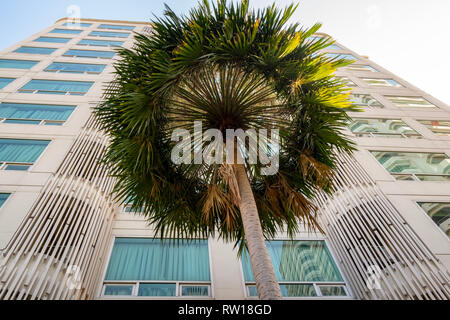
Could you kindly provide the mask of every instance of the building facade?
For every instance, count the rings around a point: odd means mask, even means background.
[[[130,206],[118,206],[110,196],[113,180],[100,162],[108,143],[107,138],[98,130],[91,116],[91,108],[101,100],[106,84],[113,79],[114,48],[133,46],[133,32],[149,32],[148,23],[82,19],[79,25],[73,25],[69,19],[61,19],[52,26],[11,47],[0,52],[0,299],[255,299],[257,295],[248,257],[239,258],[233,244],[214,239],[177,243],[153,239],[153,229]],[[319,195],[317,202],[325,235],[300,232],[293,242],[281,234],[267,244],[285,299],[449,299],[450,225],[450,107],[340,44],[336,44],[327,49],[329,56],[343,55],[356,60],[354,64],[338,71],[336,76],[345,78],[352,89],[352,99],[366,112],[350,113],[349,133],[357,142],[358,150],[353,157],[341,156],[334,195]]]

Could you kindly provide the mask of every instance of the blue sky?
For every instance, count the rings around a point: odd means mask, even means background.
[[[322,31],[331,35],[344,45],[362,55],[367,55],[375,62],[446,103],[450,105],[450,95],[448,76],[450,72],[450,43],[448,33],[450,29],[450,0],[302,0],[294,19],[302,24],[309,26],[316,22],[323,22]],[[23,0],[1,0],[0,23],[0,51],[50,25],[60,18],[68,16],[67,8],[72,5],[80,6],[82,18],[89,18],[148,21],[153,15],[161,15],[165,2],[178,13],[185,13],[196,4],[197,0]],[[271,4],[274,0],[252,0],[252,6],[261,7]],[[277,0],[276,4],[280,6],[297,1],[285,0]]]

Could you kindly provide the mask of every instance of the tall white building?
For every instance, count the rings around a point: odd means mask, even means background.
[[[61,19],[52,26],[9,48],[0,52],[0,299],[182,299],[194,297],[200,299],[255,299],[256,290],[248,260],[240,261],[232,245],[215,239],[201,239],[197,242],[172,245],[153,238],[153,231],[143,218],[116,204],[110,196],[113,181],[98,160],[102,158],[108,141],[96,128],[91,116],[91,108],[100,101],[106,84],[113,79],[114,48],[120,47],[132,48],[134,32],[148,32],[148,23],[82,19],[80,27],[74,27],[68,19]],[[348,127],[359,147],[353,158],[342,156],[334,196],[320,195],[317,201],[326,235],[299,233],[294,242],[281,235],[267,244],[283,294],[288,299],[449,299],[450,238],[450,107],[340,44],[329,47],[329,55],[349,55],[358,62],[337,72],[337,76],[346,78],[353,89],[353,99],[364,109],[365,113],[349,113],[353,120]]]

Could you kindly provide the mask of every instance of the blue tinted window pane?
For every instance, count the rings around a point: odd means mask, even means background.
[[[106,285],[104,296],[131,296],[133,291],[133,286],[129,285]]]
[[[48,37],[40,37],[37,39],[33,41],[38,42],[42,42],[59,43],[66,43],[70,41],[72,39],[68,38],[64,38]]]
[[[93,24],[87,23],[75,23],[67,22],[62,25],[62,26],[66,26],[76,28],[77,26],[82,27],[89,27]]]
[[[117,41],[99,40],[87,39],[83,39],[77,44],[80,45],[101,46],[107,47],[110,46],[115,46],[119,47],[123,45],[125,43],[121,41]]]
[[[31,90],[36,91],[34,90],[45,91],[40,93],[51,92],[58,92],[64,94],[67,92],[73,92],[86,93],[90,88],[93,84],[93,82],[69,81],[47,80],[32,80],[20,89],[22,90]]]
[[[38,61],[18,60],[0,59],[0,68],[4,68],[21,69],[29,69],[31,68],[38,63]]]
[[[106,281],[114,281],[129,280],[136,281],[140,280],[155,281],[210,281],[209,257],[208,244],[208,240],[199,240],[194,242],[178,241],[162,241],[158,239],[144,238],[117,238],[115,242],[106,276]]]
[[[4,170],[9,171],[29,171],[27,170],[31,167],[28,165],[18,165],[10,164],[6,166]]]
[[[289,281],[316,282],[324,281],[335,282],[343,282],[342,277],[324,241],[268,241],[267,246],[275,271],[277,278],[280,282]],[[245,280],[249,282],[254,282],[254,279],[249,258],[247,251],[245,251],[242,258],[243,267]]]
[[[45,69],[45,71],[57,71],[71,73],[82,73],[87,72],[96,73],[100,73],[105,69],[106,65],[88,64],[67,63],[55,62]]]
[[[0,193],[0,209],[2,206],[6,201],[10,195],[11,194],[4,193]]]
[[[89,36],[110,37],[114,37],[125,38],[129,37],[130,33],[115,32],[99,31],[94,31],[90,33]]]
[[[183,287],[182,285],[182,296],[207,296],[205,297],[209,296],[209,287],[207,286],[188,286],[184,285]]]
[[[333,44],[331,45],[330,45],[325,49],[337,50],[341,50],[342,48],[337,45]]]
[[[0,89],[2,89],[7,86],[7,85],[15,80],[14,78],[0,78]]]
[[[283,284],[279,286],[283,297],[312,297],[317,296],[317,294],[315,290],[313,285],[305,284]]]
[[[352,60],[358,60],[357,58],[350,54],[344,54],[332,53],[328,53],[324,56],[331,58],[343,59]]]
[[[4,123],[11,124],[32,124],[36,125],[40,124],[41,121],[37,120],[22,120],[8,119],[4,121]]]
[[[133,30],[136,28],[133,26],[115,25],[106,24],[102,24],[98,27],[101,29],[105,29],[122,30]]]
[[[10,162],[27,163],[31,163],[35,162],[45,149],[51,141],[37,140],[30,140],[8,139],[0,139],[0,162]]]
[[[52,48],[48,48],[32,47],[22,46],[24,47],[19,48],[13,52],[20,53],[35,54],[39,54],[48,55],[54,52],[57,49]]]
[[[47,120],[52,120],[63,121],[67,120],[74,110],[75,106],[47,105],[29,104],[7,103],[0,103],[0,118],[19,119]]]
[[[68,34],[79,34],[83,31],[82,30],[70,29],[58,29],[59,28],[52,30],[50,33]]]
[[[163,284],[140,284],[139,286],[139,290],[138,295],[141,296],[176,296],[176,284],[169,284],[165,283]]]
[[[79,50],[71,49],[73,50],[69,50],[63,55],[68,56],[86,57],[101,58],[112,58],[115,56],[115,52],[107,51],[103,51],[83,50]]]

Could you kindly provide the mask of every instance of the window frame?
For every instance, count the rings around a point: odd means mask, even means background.
[[[94,39],[82,39],[76,44],[80,46],[92,47],[111,48],[122,48],[125,43],[125,41],[106,40]],[[114,46],[110,44],[106,45],[100,45],[86,44],[80,43],[84,41],[95,41],[114,42],[121,42],[121,45],[115,46]]]
[[[73,109],[71,113],[67,119],[65,120],[61,120],[41,119],[43,120],[36,119],[32,119],[10,118],[6,118],[0,117],[0,124],[14,124],[12,123],[6,123],[5,121],[9,120],[36,121],[40,121],[39,125],[38,123],[33,125],[44,126],[51,126],[47,123],[54,123],[59,125],[52,125],[55,126],[63,126],[68,122],[69,122],[78,107],[77,105],[56,105],[46,104],[45,106],[66,107],[73,107]],[[0,109],[2,104],[2,103],[19,104],[23,104],[36,105],[38,106],[43,104],[24,103],[4,102],[0,102]],[[24,125],[28,125],[30,124],[26,124]]]
[[[425,210],[420,206],[419,202],[424,203],[446,203],[450,204],[450,199],[449,201],[441,200],[425,200],[421,201],[417,200],[413,200],[413,201],[415,204],[421,211],[431,222],[441,233],[442,235],[450,241],[450,236],[449,236],[442,230]]]
[[[358,117],[351,117],[352,122],[360,120],[379,120],[379,121],[383,120],[385,121],[390,120],[394,121],[395,120],[400,121],[410,129],[416,132],[414,133],[409,133],[407,134],[403,133],[399,133],[391,132],[393,133],[379,132],[356,132],[352,131],[350,127],[348,128],[349,130],[354,136],[359,137],[372,137],[379,138],[385,136],[395,136],[395,138],[409,138],[422,139],[423,137],[419,132],[406,123],[403,119],[399,118],[388,118],[382,117],[384,118]]]
[[[87,35],[90,37],[109,38],[125,39],[129,39],[132,34],[133,33],[127,32],[108,31],[102,30],[93,30]],[[103,32],[106,34],[110,33],[109,34],[111,35],[101,35],[93,34],[97,32]],[[113,33],[118,34],[123,34],[127,36],[125,37],[124,35],[123,37],[116,35],[112,35]]]
[[[72,40],[74,38],[59,37],[43,36],[39,36],[39,37],[33,40],[32,42],[45,43],[51,43],[66,44]],[[39,41],[38,40],[43,38],[52,39],[64,39],[68,41],[63,42]]]
[[[57,49],[58,48],[40,47],[36,47],[27,45],[23,45],[13,51],[13,53],[22,54],[28,54],[39,55],[43,55],[48,56],[54,53]],[[53,50],[52,52],[48,53],[27,52],[19,52],[18,50],[22,49],[23,48],[41,49],[48,49]]]
[[[29,162],[2,162],[0,159],[0,172],[3,171],[9,171],[4,169],[9,165],[28,166],[27,170],[12,170],[10,171],[19,172],[30,172],[40,160],[48,148],[52,145],[53,141],[53,139],[46,140],[34,139],[20,139],[20,138],[16,140],[31,140],[43,141],[47,141],[49,142],[42,152],[41,153],[36,159],[33,163]],[[10,139],[15,140],[14,138],[4,138],[0,137],[0,141],[2,139]]]
[[[104,59],[111,60],[115,58],[117,53],[113,51],[96,50],[92,50],[74,49],[69,49],[61,56],[63,57],[80,58],[99,59]],[[115,54],[111,57],[92,56],[74,55],[66,54],[71,51],[82,51],[101,52],[108,52],[113,53]]]
[[[196,240],[203,240],[207,241],[208,255],[209,271],[210,281],[149,281],[140,280],[138,281],[129,280],[119,281],[107,281],[105,279],[111,259],[112,253],[114,249],[114,245],[117,238],[134,238],[138,239],[147,238],[153,238],[153,235],[133,235],[129,234],[127,235],[113,235],[110,241],[109,247],[107,251],[107,259],[102,272],[101,283],[98,290],[98,297],[104,300],[121,298],[121,299],[144,300],[180,300],[184,299],[213,300],[215,299],[213,270],[212,265],[211,243],[210,238],[200,238]],[[172,283],[170,284],[177,283],[176,294],[178,294],[178,283],[180,286],[187,285],[197,286],[209,285],[209,296],[138,296],[138,291],[139,287],[136,283]],[[130,296],[113,296],[115,295],[107,296],[105,295],[106,285],[113,285],[119,283],[133,285],[133,294]]]
[[[3,203],[3,204],[0,205],[0,210],[5,207],[8,202],[12,198],[13,192],[1,191],[0,190],[0,194],[6,194],[8,195],[6,199]]]
[[[28,68],[21,68],[1,67],[0,65],[0,69],[17,70],[30,70],[40,63],[42,61],[34,60],[14,59],[4,58],[0,58],[0,64],[2,60],[3,61],[11,61],[22,62],[26,62],[35,63]]]
[[[107,65],[97,64],[80,63],[72,62],[62,62],[54,61],[42,71],[45,71],[43,72],[56,73],[60,73],[75,74],[94,75],[99,75],[103,73],[107,67]],[[57,64],[58,63],[62,64],[79,65],[89,65],[102,66],[104,67],[102,71],[101,72],[83,71],[78,72],[76,71],[65,71],[57,69],[49,69],[53,64]]]
[[[422,173],[391,173],[375,156],[372,152],[390,152],[405,153],[428,154],[444,154],[449,160],[450,158],[445,152],[437,152],[433,151],[429,152],[425,151],[394,151],[386,150],[370,149],[366,149],[373,158],[385,171],[388,175],[397,181],[405,181],[422,182],[445,183],[450,183],[450,174],[444,174]],[[448,180],[442,179],[444,180],[422,180],[419,178],[420,176],[427,177],[447,177]]]
[[[48,94],[64,96],[86,96],[95,84],[95,81],[79,81],[63,80],[59,80],[37,79],[31,79],[30,81],[26,83],[23,87],[18,89],[17,93],[34,94]],[[64,82],[81,82],[92,83],[90,87],[86,92],[66,91],[59,91],[43,90],[37,89],[33,90],[29,89],[22,89],[25,85],[34,80],[52,81],[59,82],[57,81]]]
[[[328,239],[324,237],[296,237],[292,239],[285,237],[278,237],[269,241],[320,241],[324,242],[327,249],[342,278],[343,282],[302,282],[298,281],[294,282],[284,281],[279,281],[278,284],[304,284],[313,285],[317,296],[289,297],[282,297],[283,300],[317,300],[321,299],[338,300],[350,300],[354,299],[354,296],[347,279],[342,271],[342,269],[338,262],[337,258],[330,246]],[[347,296],[323,296],[318,288],[320,286],[343,286]],[[241,258],[239,258],[239,263],[243,293],[246,300],[257,300],[259,297],[250,296],[248,286],[256,283],[252,282],[246,282],[244,272],[243,264]]]

